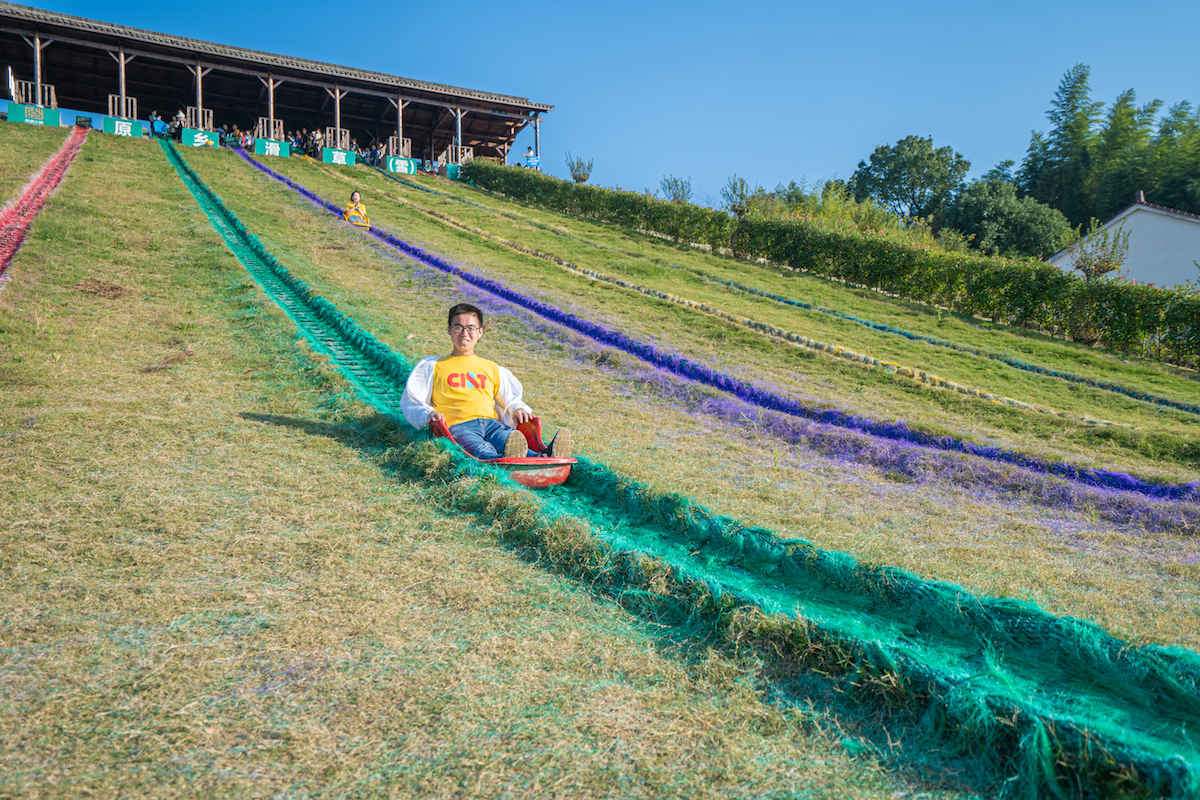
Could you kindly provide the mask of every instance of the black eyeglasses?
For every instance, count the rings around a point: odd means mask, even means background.
[[[459,324],[455,324],[449,327],[452,333],[457,334],[466,333],[473,336],[482,331],[482,328],[477,326],[464,326]]]

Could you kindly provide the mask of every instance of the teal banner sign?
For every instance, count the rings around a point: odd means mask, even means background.
[[[290,157],[290,144],[286,142],[263,138],[256,138],[254,144],[254,150],[255,154],[285,157]]]
[[[400,174],[417,174],[419,161],[416,159],[409,159],[391,156],[387,158],[387,162],[386,166],[388,171]]]
[[[60,112],[56,109],[25,105],[9,102],[8,107],[8,121],[13,122],[21,122],[33,125],[60,126]]]
[[[458,181],[460,178],[460,165],[450,164],[445,166],[445,177],[453,181]]]
[[[339,149],[327,147],[323,149],[323,163],[346,165],[354,165],[356,162],[356,156],[354,152]]]
[[[185,146],[202,147],[219,147],[219,133],[183,128],[182,131],[181,143]]]
[[[130,137],[141,137],[143,134],[143,125],[142,121],[117,118],[107,116],[103,118],[103,129],[104,133]]]

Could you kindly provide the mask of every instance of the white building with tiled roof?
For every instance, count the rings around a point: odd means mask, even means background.
[[[1105,222],[1102,227],[1114,231],[1124,223],[1123,230],[1128,233],[1128,253],[1122,270],[1130,279],[1144,283],[1152,283],[1162,287],[1172,287],[1200,279],[1200,215],[1147,203],[1142,192],[1138,191],[1133,203]],[[1074,269],[1069,250],[1064,249],[1051,256],[1047,261],[1067,271]]]

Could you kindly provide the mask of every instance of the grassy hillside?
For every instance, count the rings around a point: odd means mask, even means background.
[[[6,792],[68,796],[127,787],[236,793],[416,793],[441,796],[528,794],[760,796],[807,790],[812,797],[953,796],[971,769],[902,741],[856,757],[862,741],[889,742],[876,725],[814,684],[811,704],[774,704],[756,663],[626,612],[610,599],[504,547],[487,520],[438,510],[436,492],[387,458],[391,426],[356,399],[351,387],[305,345],[224,247],[155,146],[93,135],[10,271],[14,280],[0,292],[4,455],[3,583],[12,602],[3,619]],[[1199,550],[1194,534],[1115,522],[1085,503],[1070,509],[929,470],[914,474],[778,437],[751,417],[737,424],[696,410],[711,391],[663,384],[637,362],[395,256],[224,152],[194,151],[185,157],[286,266],[393,349],[413,357],[444,351],[444,308],[460,299],[475,300],[495,315],[480,350],[516,371],[548,427],[571,425],[583,452],[655,488],[682,492],[723,514],[986,594],[1034,600],[1048,610],[1095,621],[1122,638],[1200,649]],[[819,281],[679,248],[639,234],[548,215],[424,177],[418,183],[485,208],[403,186],[364,169],[334,171],[296,159],[269,163],[336,200],[359,187],[373,217],[421,244],[551,302],[794,397],[1016,449],[1176,481],[1196,480],[1195,417],[922,346],[720,288],[696,276],[723,277],[871,319],[1184,399],[1197,385],[1170,370],[967,321]],[[560,258],[740,314],[1073,414],[1064,419],[997,406],[790,346],[692,310],[572,276],[555,266],[432,218],[433,210]],[[25,128],[0,125],[0,163],[25,147]]]
[[[564,793],[574,796],[755,796],[796,786],[822,797],[935,796],[908,772],[883,771],[868,753],[854,757],[836,720],[822,721],[823,708],[777,707],[756,693],[753,665],[662,639],[616,604],[503,548],[486,521],[441,512],[426,487],[384,465],[390,427],[354,399],[349,386],[297,341],[290,324],[246,277],[153,145],[93,135],[12,268],[13,280],[0,293],[3,465],[0,581],[7,601],[0,623],[2,794],[31,797],[309,794],[443,796]],[[383,274],[374,254],[328,224],[306,222],[308,266],[326,272]]]

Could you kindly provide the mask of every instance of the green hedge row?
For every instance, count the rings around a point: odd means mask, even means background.
[[[840,280],[1013,325],[1035,327],[1151,357],[1169,356],[1183,361],[1200,357],[1200,299],[1183,291],[1135,285],[1119,280],[1086,281],[1046,263],[945,252],[924,247],[887,233],[838,230],[812,220],[737,219],[721,211],[686,204],[676,204],[633,192],[617,191],[563,181],[531,170],[472,160],[463,169],[463,178],[475,186],[548,209],[665,235],[676,240],[726,248],[743,257],[764,259]]]

